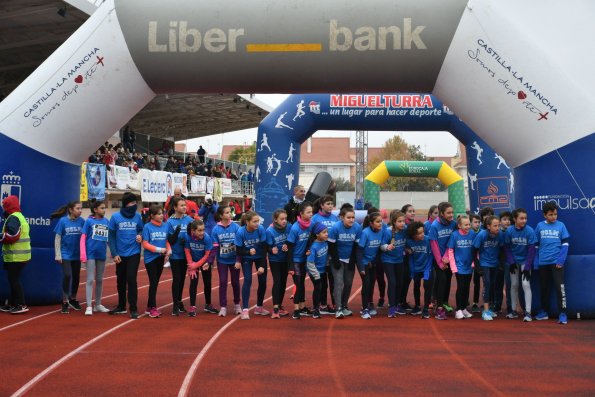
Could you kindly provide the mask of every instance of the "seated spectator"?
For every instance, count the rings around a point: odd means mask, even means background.
[[[89,157],[88,162],[91,163],[97,164],[102,162],[102,157],[103,157],[100,150],[97,150],[95,153],[90,156]]]

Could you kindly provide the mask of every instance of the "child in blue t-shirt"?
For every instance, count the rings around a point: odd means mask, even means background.
[[[500,250],[503,245],[503,235],[500,229],[500,222],[498,217],[492,215],[485,217],[484,224],[485,229],[480,231],[474,239],[473,245],[479,252],[480,265],[482,269],[482,274],[484,285],[484,308],[482,315],[482,320],[490,321],[497,317],[497,313],[490,311],[490,303],[492,303],[494,298],[493,293],[495,285],[496,277],[500,259]]]
[[[420,222],[415,221],[409,224],[406,231],[407,235],[406,248],[409,253],[409,260],[410,276],[414,282],[414,286],[413,290],[414,294],[415,306],[411,313],[413,315],[417,315],[421,314],[422,319],[430,319],[429,308],[433,286],[434,277],[433,274],[433,257],[429,237],[424,234],[424,225]],[[424,290],[424,306],[422,311],[420,308],[420,294],[422,279]]]
[[[79,285],[81,265],[80,256],[80,242],[82,231],[85,221],[81,216],[82,210],[82,205],[80,201],[72,201],[51,214],[50,219],[60,218],[54,230],[55,236],[55,261],[61,264],[63,272],[62,289],[63,300],[61,313],[65,314],[69,314],[69,307],[77,311],[82,309],[76,297]]]
[[[472,314],[466,308],[468,303],[469,295],[469,291],[473,270],[473,259],[474,255],[473,242],[475,236],[475,232],[471,230],[471,225],[469,217],[465,215],[460,215],[457,222],[458,230],[452,233],[448,245],[449,264],[452,272],[455,276],[457,281],[456,302],[457,306],[455,316],[456,319],[472,318]]]
[[[473,302],[471,310],[472,313],[480,313],[481,311],[478,305],[481,285],[481,272],[478,258],[474,254],[473,263],[473,282],[474,286],[473,293]],[[473,230],[475,234],[479,233],[481,226],[481,218],[479,214],[470,214],[471,230]]]
[[[332,273],[330,270],[331,252],[328,253],[329,262],[327,263],[326,276],[322,281],[320,312],[323,314],[327,314],[336,315],[336,301],[334,295],[334,278]],[[332,213],[334,206],[334,198],[330,195],[324,195],[317,200],[318,206],[318,212],[313,215],[312,222],[315,224],[320,222],[326,226],[328,230],[340,219]],[[331,301],[332,305],[328,305],[327,293],[330,289]]]
[[[406,239],[405,225],[406,225],[405,214],[398,210],[393,210],[390,214],[390,226],[383,231],[383,236],[382,243],[380,248],[382,252],[380,257],[388,282],[388,294],[389,304],[388,317],[393,319],[397,315],[406,315],[405,309],[398,301],[403,288],[404,254]]]
[[[272,297],[273,303],[273,311],[270,318],[277,319],[288,314],[282,307],[282,303],[286,288],[288,272],[287,261],[287,254],[288,248],[286,242],[291,227],[287,221],[287,214],[285,210],[281,209],[277,209],[273,214],[273,222],[266,230],[266,241],[268,252],[268,259],[270,268],[273,278]]]
[[[164,216],[164,209],[159,205],[151,205],[149,209],[149,222],[144,225],[142,235],[143,240],[142,245],[144,249],[144,262],[149,282],[149,288],[146,314],[153,318],[157,318],[161,316],[161,312],[157,309],[156,298],[156,294],[166,259],[171,253],[171,248],[167,239],[169,225],[163,222]]]
[[[227,295],[228,273],[231,277],[231,281],[234,300],[234,314],[242,314],[242,309],[240,303],[240,287],[239,280],[241,263],[236,263],[235,233],[240,229],[237,223],[232,222],[231,209],[227,206],[222,205],[217,208],[216,219],[218,222],[214,227],[212,233],[213,247],[217,252],[217,266],[219,277],[219,293],[220,307],[219,316],[224,317],[227,315]]]
[[[190,279],[190,285],[189,289],[190,297],[190,309],[187,314],[192,317],[196,316],[196,300],[199,278],[199,272],[203,274],[203,283],[205,280],[205,272],[209,269],[210,265],[208,261],[213,245],[211,237],[206,233],[204,220],[195,220],[187,227],[189,228],[184,250],[188,267],[187,273]],[[205,294],[205,307],[204,312],[211,313],[210,307],[210,299],[206,300],[206,292]]]
[[[335,318],[340,319],[352,315],[352,311],[348,307],[348,302],[351,292],[353,280],[355,272],[355,255],[356,247],[361,237],[362,228],[360,224],[355,222],[355,212],[353,206],[345,204],[341,207],[339,216],[340,220],[331,227],[328,232],[328,239],[329,251],[331,254],[332,270],[334,282],[334,295],[337,306],[335,314]]]
[[[535,255],[535,245],[537,241],[534,229],[527,225],[527,213],[523,208],[518,208],[511,213],[515,224],[508,227],[505,234],[505,251],[511,277],[511,303],[513,313],[516,313],[519,296],[519,283],[522,275],[522,282],[525,304],[525,311],[523,321],[528,322],[532,321],[531,310],[532,303],[531,278],[531,272]]]
[[[377,314],[371,301],[372,289],[374,285],[375,277],[375,263],[382,242],[383,232],[383,224],[380,212],[373,212],[366,217],[363,224],[364,228],[356,251],[357,259],[356,263],[362,279],[362,307],[361,318],[368,319]]]
[[[105,217],[106,207],[102,201],[93,201],[90,206],[91,215],[85,222],[82,232],[80,242],[80,257],[81,263],[87,268],[86,285],[86,298],[87,304],[85,315],[91,315],[95,312],[101,312],[106,313],[110,310],[101,304],[102,296],[102,288],[107,252],[107,247],[109,223]],[[95,281],[95,306],[92,305],[93,291],[93,284]]]
[[[555,202],[551,201],[543,205],[543,213],[546,220],[539,223],[535,230],[537,241],[536,248],[537,246],[541,292],[541,304],[542,308],[535,318],[538,320],[545,320],[549,318],[550,304],[550,286],[553,278],[556,292],[559,314],[558,322],[561,324],[567,324],[566,304],[566,287],[564,283],[564,264],[566,260],[568,252],[570,235],[563,223],[557,220],[557,206]]]
[[[299,214],[296,221],[291,228],[287,240],[288,252],[287,256],[289,272],[293,277],[294,284],[298,286],[294,295],[294,311],[292,315],[292,319],[299,319],[303,316],[311,316],[313,312],[305,306],[305,282],[306,270],[307,246],[310,235],[314,225],[312,222],[312,214],[313,208],[311,202],[305,201],[299,205]]]
[[[244,277],[242,288],[242,310],[241,319],[245,320],[249,319],[249,301],[252,282],[252,274],[253,264],[256,269],[258,276],[257,305],[254,314],[266,316],[271,313],[263,307],[264,297],[266,290],[267,272],[267,268],[265,252],[266,248],[266,233],[264,228],[259,224],[260,218],[257,213],[250,211],[246,211],[242,216],[240,229],[236,232],[234,242],[236,249],[237,255],[241,257],[242,270]]]
[[[326,268],[328,257],[328,246],[327,242],[328,236],[328,229],[324,223],[319,222],[314,225],[313,232],[316,238],[309,248],[309,253],[307,257],[307,270],[314,287],[312,298],[313,300],[313,311],[312,316],[315,320],[321,318],[320,310],[322,285],[322,280],[327,277],[321,277],[326,274]]]

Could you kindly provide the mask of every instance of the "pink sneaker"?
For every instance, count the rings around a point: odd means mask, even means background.
[[[254,311],[254,314],[257,315],[267,316],[271,313],[263,307],[261,306],[257,306]]]
[[[243,320],[249,320],[250,318],[249,314],[249,310],[247,309],[243,309],[241,315],[240,319]]]
[[[161,314],[159,312],[155,307],[151,307],[149,311],[149,316],[152,318],[156,318],[160,317]]]
[[[445,320],[447,319],[446,310],[442,307],[438,307],[436,310],[435,314],[435,318],[439,320]]]

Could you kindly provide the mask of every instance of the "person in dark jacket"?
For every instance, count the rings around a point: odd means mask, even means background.
[[[296,185],[294,188],[294,195],[287,203],[284,208],[287,213],[288,222],[292,224],[296,222],[299,211],[299,205],[305,200],[306,192],[304,186],[300,185]]]

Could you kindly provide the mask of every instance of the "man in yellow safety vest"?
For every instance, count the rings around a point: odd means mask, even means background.
[[[4,268],[8,276],[8,280],[11,294],[8,304],[0,307],[1,311],[17,314],[25,313],[30,309],[25,305],[24,292],[20,280],[20,276],[26,264],[31,258],[31,248],[29,230],[29,225],[21,212],[19,201],[17,196],[9,196],[2,201],[5,220],[0,237],[0,241],[3,245],[2,248]]]

